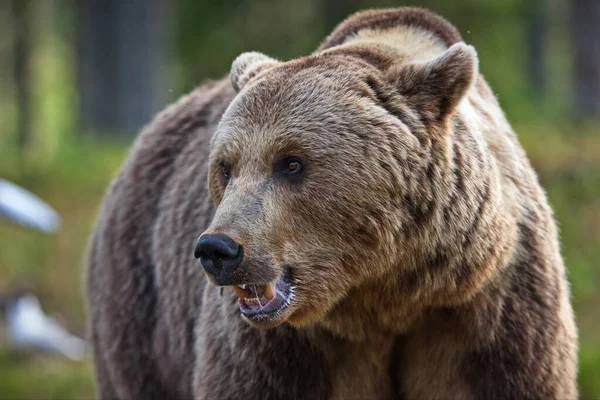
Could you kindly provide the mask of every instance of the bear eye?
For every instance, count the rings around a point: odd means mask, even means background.
[[[303,163],[301,159],[297,157],[292,156],[290,157],[285,157],[275,162],[274,167],[274,173],[277,175],[284,176],[288,178],[296,177],[301,174],[304,169]]]
[[[230,179],[230,167],[224,161],[220,161],[218,166],[219,166],[220,171],[223,178],[227,181]]]
[[[296,160],[290,160],[287,165],[287,172],[290,173],[295,173],[300,172],[302,166],[300,162]]]

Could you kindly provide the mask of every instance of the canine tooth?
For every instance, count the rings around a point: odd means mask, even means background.
[[[275,293],[274,287],[272,283],[267,283],[265,289],[265,291],[264,296],[269,300],[270,300],[274,297]]]
[[[243,288],[239,286],[235,285],[232,287],[234,291],[240,298],[245,299],[249,297],[251,293],[251,291]]]

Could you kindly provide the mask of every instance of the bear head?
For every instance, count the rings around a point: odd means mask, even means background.
[[[454,28],[438,17],[414,11],[397,14],[386,23],[386,12],[354,16],[338,27],[315,54],[283,63],[258,52],[243,53],[233,63],[229,79],[238,93],[224,114],[211,143],[209,181],[210,194],[217,207],[211,226],[200,236],[196,251],[212,282],[222,286],[232,286],[240,297],[239,305],[243,318],[256,327],[273,327],[285,322],[298,326],[345,318],[341,305],[358,295],[363,304],[368,296],[385,298],[377,300],[382,315],[394,303],[395,291],[418,291],[413,272],[440,256],[430,250],[439,244],[450,250],[459,240],[450,228],[436,240],[430,229],[444,199],[447,204],[452,196],[451,184],[442,182],[443,166],[436,166],[434,160],[448,158],[450,121],[477,78],[478,62],[475,50],[457,39]],[[450,212],[449,226],[463,223]],[[392,279],[396,283],[386,289],[377,285]],[[401,287],[412,276],[413,287]]]

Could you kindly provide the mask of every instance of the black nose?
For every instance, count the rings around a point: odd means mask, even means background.
[[[243,258],[243,247],[228,236],[223,234],[206,234],[201,236],[196,245],[194,255],[196,258],[200,258],[202,265],[206,272],[211,275],[219,282],[223,280],[227,280],[227,277],[234,272],[241,263]]]

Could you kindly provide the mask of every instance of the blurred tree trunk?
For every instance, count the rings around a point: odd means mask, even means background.
[[[164,103],[166,89],[163,81],[165,73],[166,43],[168,0],[81,0],[77,1],[79,25],[78,46],[78,81],[81,122],[85,130],[108,133],[136,133]]]
[[[546,83],[546,73],[545,66],[547,25],[547,6],[545,0],[533,0],[529,3],[528,16],[527,20],[528,25],[529,61],[529,73],[535,98],[538,102],[543,96]]]
[[[572,0],[572,13],[571,17],[573,48],[574,46],[575,78],[575,110],[578,116],[586,118],[592,117],[600,120],[600,0]]]
[[[23,150],[27,145],[30,139],[30,94],[31,90],[30,85],[31,81],[30,60],[31,47],[30,14],[30,0],[12,0],[12,9],[14,21],[14,43],[13,72],[14,80],[16,87],[17,121],[18,143],[20,149]]]

